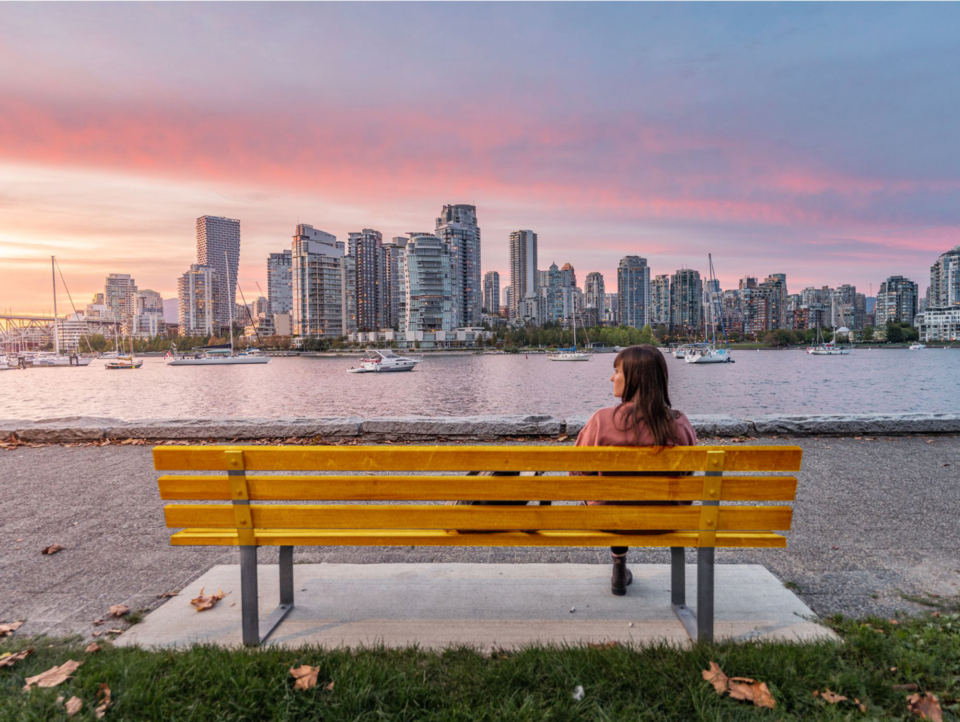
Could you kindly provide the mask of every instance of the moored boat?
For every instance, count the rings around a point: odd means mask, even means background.
[[[573,347],[567,348],[558,348],[557,353],[548,355],[548,358],[552,361],[590,361],[593,355],[583,352],[577,350],[576,331],[576,312],[574,312],[573,337]]]
[[[684,357],[684,362],[695,364],[724,363],[729,363],[733,362],[728,349],[724,348],[717,348],[711,345],[705,347],[687,352]]]
[[[116,360],[112,360],[105,364],[105,368],[108,370],[115,370],[138,369],[142,366],[143,362],[142,360],[138,360],[128,357],[118,357]]]
[[[685,363],[700,364],[733,363],[729,348],[717,346],[716,335],[717,325],[719,321],[720,330],[725,341],[727,340],[720,303],[715,287],[718,288],[712,260],[712,254],[708,254],[709,272],[709,301],[710,305],[707,323],[710,336],[709,342],[681,347],[675,352],[675,356],[684,359]]]
[[[368,355],[361,359],[359,367],[348,369],[348,373],[376,373],[410,371],[422,360],[398,355],[389,350],[368,350]]]

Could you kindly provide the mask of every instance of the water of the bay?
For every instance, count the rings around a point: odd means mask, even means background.
[[[412,372],[384,374],[346,374],[358,357],[280,357],[258,366],[170,367],[160,358],[146,358],[141,369],[133,371],[106,371],[102,360],[84,368],[47,368],[0,372],[0,419],[34,419],[83,415],[131,419],[154,418],[377,416],[516,414],[549,414],[562,418],[587,415],[612,402],[610,377],[614,354],[598,354],[585,363],[557,363],[542,355],[494,355],[429,356]],[[960,412],[960,350],[930,349],[923,351],[860,349],[845,357],[810,356],[800,351],[734,351],[735,364],[696,366],[667,356],[673,405],[687,413],[749,415],[781,413]]]

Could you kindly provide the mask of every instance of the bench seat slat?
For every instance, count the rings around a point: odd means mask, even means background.
[[[244,468],[248,471],[606,471],[628,472],[640,469],[647,471],[706,471],[708,451],[724,451],[724,468],[725,472],[800,471],[802,448],[795,446],[713,446],[679,447],[657,450],[649,447],[459,446],[367,446],[345,447],[321,446],[159,446],[154,448],[155,469],[159,471],[226,471],[225,450],[243,450]]]
[[[247,475],[249,498],[254,501],[317,500],[415,501],[460,500],[529,500],[578,501],[589,495],[591,499],[620,500],[698,500],[702,498],[704,477],[572,477],[558,476],[525,477],[435,476],[413,475],[378,476],[334,475],[267,476]],[[720,501],[791,501],[795,497],[797,481],[793,476],[724,476],[721,489]],[[158,480],[162,500],[231,500],[229,478],[225,476],[167,475]]]
[[[652,530],[667,529],[700,530],[701,506],[544,506],[488,507],[480,506],[404,505],[315,505],[250,505],[254,528],[323,529],[494,529],[631,530],[635,529]],[[792,510],[786,506],[732,506],[720,508],[716,531],[790,530]],[[165,506],[166,525],[171,527],[239,528],[232,505],[183,504]]]
[[[666,534],[646,535],[615,534],[593,531],[545,531],[533,533],[509,532],[486,534],[473,534],[434,530],[419,531],[409,530],[388,531],[376,530],[293,530],[259,529],[254,532],[257,545],[268,546],[434,546],[525,547],[598,547],[621,546],[652,547],[699,547],[699,536],[698,532],[674,532]],[[723,548],[786,548],[786,537],[767,532],[721,532],[716,535],[715,546]],[[217,529],[187,529],[171,536],[171,544],[189,546],[235,546],[239,544],[236,531]]]

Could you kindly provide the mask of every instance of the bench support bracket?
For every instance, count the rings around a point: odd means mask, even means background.
[[[693,610],[686,606],[685,591],[685,549],[681,547],[671,547],[671,602],[673,610],[685,628],[691,639],[696,640],[697,636],[697,617]]]
[[[280,623],[293,608],[294,604],[293,546],[281,546],[279,552],[279,587],[280,605],[263,621],[264,635],[260,635],[258,576],[256,537],[254,533],[243,451],[231,448],[225,452],[232,502],[234,508],[240,552],[242,636],[244,646],[258,646],[264,643]]]
[[[241,592],[243,643],[248,646],[257,646],[265,643],[276,628],[294,607],[293,566],[293,546],[281,546],[279,564],[280,590],[280,603],[261,624],[259,616],[257,546],[241,546]]]

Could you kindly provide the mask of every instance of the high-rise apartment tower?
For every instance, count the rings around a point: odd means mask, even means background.
[[[519,303],[528,296],[535,297],[539,294],[538,275],[538,239],[537,234],[530,230],[518,230],[510,233],[510,287],[511,291],[510,308],[511,319],[519,318]]]
[[[626,326],[641,328],[650,322],[651,299],[650,278],[650,271],[646,259],[636,256],[628,256],[621,259],[618,269],[618,292],[620,323]]]
[[[281,252],[269,254],[267,261],[268,305],[268,314],[291,313],[293,305],[292,252],[289,248]]]
[[[455,304],[457,316],[456,324],[464,326],[480,326],[482,311],[481,240],[475,205],[445,205],[436,223],[436,235],[449,245],[453,273]]]
[[[500,277],[498,271],[491,271],[484,274],[484,302],[483,304],[484,312],[490,315],[497,315],[499,312],[500,288]]]
[[[220,285],[215,308],[215,324],[218,329],[225,329],[229,326],[231,310],[236,305],[236,286],[241,243],[240,220],[211,216],[202,216],[196,220],[197,265],[206,265],[217,269],[217,281]]]

